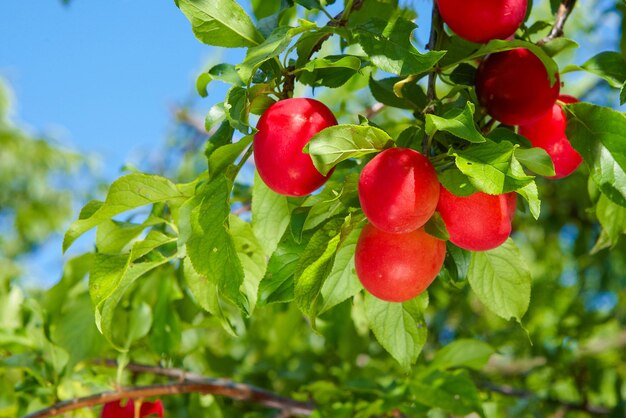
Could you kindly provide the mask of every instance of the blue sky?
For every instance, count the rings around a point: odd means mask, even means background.
[[[171,117],[171,108],[196,97],[193,83],[204,63],[214,50],[197,42],[191,33],[188,22],[171,1],[135,0],[111,0],[104,2],[76,0],[68,7],[63,7],[56,0],[41,0],[35,5],[30,1],[0,2],[0,76],[8,80],[17,98],[17,112],[20,122],[26,123],[37,132],[46,132],[65,145],[101,156],[103,176],[110,178],[116,175],[125,160],[139,158],[162,142]]]

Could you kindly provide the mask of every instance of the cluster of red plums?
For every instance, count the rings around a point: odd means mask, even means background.
[[[463,197],[454,195],[439,183],[436,170],[427,156],[409,148],[391,148],[381,152],[365,165],[360,176],[358,190],[361,207],[369,222],[361,232],[355,252],[356,273],[366,290],[383,301],[400,302],[414,298],[426,289],[439,273],[444,261],[446,250],[445,242],[427,233],[423,228],[436,211],[441,215],[451,242],[461,248],[472,251],[486,251],[500,246],[510,236],[516,205],[516,194],[490,195],[480,192]],[[478,66],[476,78],[476,92],[481,104],[492,118],[506,125],[518,125],[520,134],[529,139],[533,146],[543,148],[552,158],[557,179],[571,174],[582,161],[580,155],[573,149],[565,135],[566,116],[559,103],[572,103],[577,100],[568,96],[559,96],[560,82],[556,73],[552,84],[544,63],[528,49],[519,48],[489,55]],[[260,117],[254,141],[255,162],[260,176],[270,188],[280,194],[298,196],[310,194],[323,185],[332,171],[325,177],[315,168],[310,157],[302,151],[313,135],[337,122],[330,110],[319,101],[305,98],[279,100]],[[474,42],[487,42],[492,39],[505,39],[514,34],[525,18],[528,0],[437,0],[438,6],[443,19],[458,36]]]

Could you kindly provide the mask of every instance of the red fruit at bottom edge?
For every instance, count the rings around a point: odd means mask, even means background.
[[[106,403],[102,409],[101,418],[135,418],[135,406],[134,402],[131,398],[122,406],[123,400]],[[158,400],[154,402],[142,402],[140,409],[139,418],[157,417],[162,418],[164,417],[164,410],[162,401]]]
[[[555,104],[550,111],[545,114],[538,120],[530,124],[520,126],[519,133],[529,139],[532,145],[544,149],[552,159],[555,170],[555,176],[549,177],[555,179],[562,178],[570,175],[579,167],[582,162],[582,157],[571,145],[566,135],[566,125],[567,119],[564,111],[559,104]],[[578,102],[578,100],[570,96],[559,96],[560,101],[568,104]]]
[[[494,119],[509,125],[518,125],[531,123],[538,119],[552,107],[556,101],[560,90],[560,86],[558,74],[556,74],[556,82],[551,86],[546,68],[540,59],[529,50],[524,48],[519,48],[511,50],[492,54],[486,57],[478,68],[476,75],[476,92],[481,104]]]
[[[374,296],[380,299],[391,302],[402,302],[414,298],[424,291],[433,281],[440,271],[444,261],[446,249],[445,242],[426,233],[423,228],[408,233],[400,234],[387,233],[368,223],[361,232],[355,252],[355,262],[357,275],[365,289]]]
[[[484,251],[498,247],[509,237],[512,228],[511,223],[514,215],[516,202],[516,193],[510,193],[499,195],[489,195],[482,192],[477,192],[469,196],[462,197],[454,195],[442,186],[439,203],[437,208],[446,226],[451,242],[461,248],[472,251]]]

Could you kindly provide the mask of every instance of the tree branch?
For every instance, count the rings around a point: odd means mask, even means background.
[[[575,5],[577,0],[562,0],[556,15],[556,20],[554,25],[549,34],[544,38],[536,43],[539,45],[543,45],[555,39],[564,35],[564,26]]]
[[[138,364],[128,364],[125,369],[137,373],[148,373],[177,379],[179,381],[163,384],[125,388],[112,392],[107,392],[60,402],[50,407],[28,415],[22,418],[44,418],[51,417],[82,408],[90,407],[124,399],[135,399],[193,393],[209,394],[227,397],[233,399],[256,403],[271,408],[281,410],[284,416],[310,416],[315,408],[314,403],[297,401],[251,385],[237,383],[227,379],[211,379],[179,369],[157,367]],[[95,363],[109,367],[117,367],[117,362],[113,360],[102,360]]]
[[[431,27],[429,41],[426,48],[432,51],[437,50],[439,45],[440,34],[443,30],[443,21],[441,18],[438,8],[437,2],[433,0]],[[436,69],[430,73],[428,79],[428,85],[427,94],[428,104],[425,113],[431,113],[434,111],[434,107],[433,103],[436,99],[436,81],[438,68],[434,68]]]
[[[507,396],[519,398],[537,398],[543,401],[551,404],[560,406],[568,410],[573,410],[585,412],[595,415],[606,415],[610,414],[611,410],[601,406],[591,405],[586,402],[582,403],[573,403],[551,398],[547,398],[543,399],[537,396],[534,392],[518,389],[507,385],[501,386],[495,385],[491,383],[482,383],[480,386],[484,389]]]
[[[440,35],[443,30],[443,21],[440,15],[436,0],[433,0],[431,27],[429,41],[426,48],[432,51],[439,49],[439,46],[441,37]],[[437,100],[436,87],[436,82],[439,69],[438,65],[431,71],[428,77],[427,90],[427,104],[424,110],[424,114],[434,113],[435,109],[435,101]],[[429,143],[432,138],[428,136],[424,136],[422,143],[422,151],[424,155],[428,156]]]

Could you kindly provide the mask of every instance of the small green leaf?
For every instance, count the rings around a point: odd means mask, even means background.
[[[432,216],[424,226],[425,231],[430,235],[445,241],[449,239],[449,234],[447,230],[444,222],[439,212],[435,212]]]
[[[328,174],[332,168],[342,161],[352,158],[358,158],[368,154],[378,152],[390,147],[393,143],[393,139],[385,132],[381,129],[370,126],[343,124],[329,127],[323,130],[314,136],[307,145],[304,150],[310,154],[314,164],[320,173],[324,175]]]
[[[181,230],[181,238],[185,240],[187,252],[195,270],[211,282],[216,284],[221,295],[247,314],[249,306],[241,288],[244,281],[244,271],[237,255],[237,250],[229,231],[228,218],[230,211],[229,199],[231,188],[230,184],[224,176],[217,176],[202,187],[196,196],[184,204],[181,208],[181,223],[185,223],[190,226],[189,236]]]
[[[589,167],[591,176],[602,192],[613,201],[622,206],[626,207],[626,115],[611,109],[586,103],[578,103],[564,106],[568,117],[567,129],[566,134],[572,145],[582,156],[584,160]]]
[[[489,251],[472,253],[468,275],[470,285],[483,304],[494,313],[507,320],[514,318],[519,322],[526,311],[530,302],[531,284],[532,280],[528,269],[523,260],[519,250],[513,241],[509,238],[506,242],[499,247]]]
[[[321,288],[324,282],[330,273],[332,267],[335,254],[341,238],[341,231],[344,220],[340,218],[333,218],[327,222],[313,234],[300,258],[295,275],[295,284],[294,297],[298,306],[304,314],[314,319],[319,309],[318,305]]]
[[[457,84],[468,86],[474,86],[475,82],[476,74],[476,68],[470,64],[460,63],[450,74],[450,80]]]
[[[321,192],[317,194],[309,196],[302,204],[303,208],[310,207],[303,226],[303,230],[310,230],[315,228],[320,224],[332,217],[339,216],[347,216],[350,208],[358,207],[358,174],[348,174],[343,182],[328,181]]]
[[[482,409],[482,404],[479,392],[467,370],[458,370],[453,372],[435,371],[411,383],[411,393],[416,401],[420,403],[431,407],[438,408],[448,411],[456,416],[467,416],[474,412],[479,414],[479,416],[484,417],[484,413]]]
[[[248,106],[248,98],[247,91],[245,88],[238,86],[233,86],[227,93],[224,105],[225,114],[232,127],[245,135],[250,134],[250,128],[248,119],[249,115]]]
[[[361,61],[358,57],[350,55],[340,55],[338,56],[329,56],[312,60],[303,67],[298,74],[298,81],[314,87],[319,86],[324,86],[332,88],[336,88],[341,86],[360,70],[361,66]]]
[[[422,54],[410,43],[410,35],[416,27],[415,23],[400,17],[387,22],[379,19],[373,19],[355,29],[358,41],[368,55],[375,66],[386,72],[402,76],[414,74],[424,74],[432,69],[445,54],[445,51],[432,51]]]
[[[251,224],[234,215],[230,215],[230,230],[244,273],[244,279],[242,289],[247,297],[249,304],[249,311],[252,312],[256,304],[259,286],[260,282],[264,276],[266,268],[266,259],[263,253],[263,248],[253,233]]]
[[[626,104],[626,83],[622,86],[620,94],[620,105],[622,105]]]
[[[248,47],[257,45],[263,41],[263,37],[256,29],[250,18],[239,4],[234,0],[176,0],[177,5],[190,21],[195,36],[202,42],[208,45],[227,47]]]
[[[224,302],[220,300],[218,288],[216,284],[209,281],[207,277],[199,274],[194,268],[188,257],[183,260],[183,271],[186,282],[198,305],[219,319],[224,329],[230,334],[236,336],[236,331],[233,325],[229,319],[223,305]]]
[[[453,109],[442,116],[441,117],[433,114],[426,114],[426,120],[425,131],[429,136],[433,136],[438,131],[444,131],[466,140],[472,143],[481,143],[487,140],[477,129],[474,120],[474,116],[475,106],[472,102],[468,101],[464,109]]]
[[[397,360],[403,368],[408,369],[417,359],[427,339],[427,329],[424,317],[424,312],[428,304],[428,294],[425,292],[415,298],[403,303],[396,303],[386,302],[366,293],[365,298],[365,308],[370,328],[383,348],[391,354],[393,358]]]
[[[553,162],[551,158],[544,149],[535,147],[527,149],[523,148],[516,148],[514,154],[519,162],[526,167],[537,174],[548,177],[556,175]]]
[[[603,229],[607,234],[611,245],[614,246],[618,241],[622,234],[626,233],[626,208],[616,204],[609,199],[605,195],[601,195],[596,206],[596,215]]]
[[[397,96],[394,90],[394,86],[404,78],[399,77],[394,77],[377,80],[370,76],[369,83],[370,90],[375,99],[385,105],[405,109],[418,109],[426,106],[427,99],[422,87],[414,83],[403,83],[401,86],[401,97]]]
[[[224,121],[220,126],[215,132],[209,139],[206,144],[205,151],[205,156],[208,158],[219,148],[223,146],[232,142],[232,138],[234,134],[234,130],[230,124],[231,123]]]
[[[207,72],[201,74],[197,79],[196,86],[198,93],[203,97],[207,97],[208,93],[207,88],[210,82],[214,80],[219,80],[232,85],[238,86],[242,86],[243,82],[238,74],[234,65],[225,63],[222,63],[214,66]]]
[[[185,197],[177,187],[177,186],[167,179],[159,176],[136,173],[119,178],[112,184],[107,195],[105,202],[92,201],[83,208],[78,220],[71,225],[65,235],[63,243],[63,251],[67,250],[77,238],[87,231],[114,216],[129,210],[146,205],[175,199],[180,200]]]
[[[605,51],[598,54],[590,59],[581,66],[570,65],[565,68],[563,72],[578,71],[585,71],[596,75],[604,79],[614,88],[621,88],[626,81],[626,60],[622,54],[618,52]]]
[[[265,275],[259,286],[259,303],[265,304],[290,302],[294,297],[294,276],[298,268],[300,257],[306,247],[308,241],[296,242],[292,235],[291,231],[287,231],[283,236],[276,249],[269,260]]]
[[[252,192],[252,226],[254,233],[263,247],[263,251],[266,256],[272,255],[281,239],[289,224],[290,220],[290,209],[286,197],[271,190],[262,180],[256,171],[255,173]]]
[[[455,152],[456,160],[456,165],[461,172],[467,176],[472,184],[478,189],[486,193],[494,195],[506,193],[520,189],[529,184],[533,181],[533,177],[528,176],[516,169],[519,164],[514,155],[515,146],[507,141],[497,143],[488,140],[487,142],[471,146],[461,151]]]
[[[363,288],[356,274],[354,252],[362,227],[355,227],[339,245],[337,251],[330,273],[324,282],[321,289],[322,302],[318,310],[320,314],[339,304],[345,300],[354,296]]]
[[[471,182],[468,176],[464,174],[456,167],[451,167],[439,173],[438,174],[438,178],[441,184],[450,192],[458,196],[468,196],[476,192],[477,190]]]
[[[564,37],[558,37],[542,45],[541,47],[551,58],[567,50],[571,49],[575,49],[579,47],[579,44],[575,41],[571,39]]]
[[[466,339],[459,339],[449,344],[438,351],[429,366],[429,368],[444,370],[463,367],[479,371],[484,367],[491,356],[495,351],[491,346],[484,342],[478,340]]]
[[[248,135],[233,143],[224,145],[218,148],[212,153],[208,159],[209,172],[211,180],[219,175],[224,173],[237,159],[248,146],[253,142],[253,135]]]

